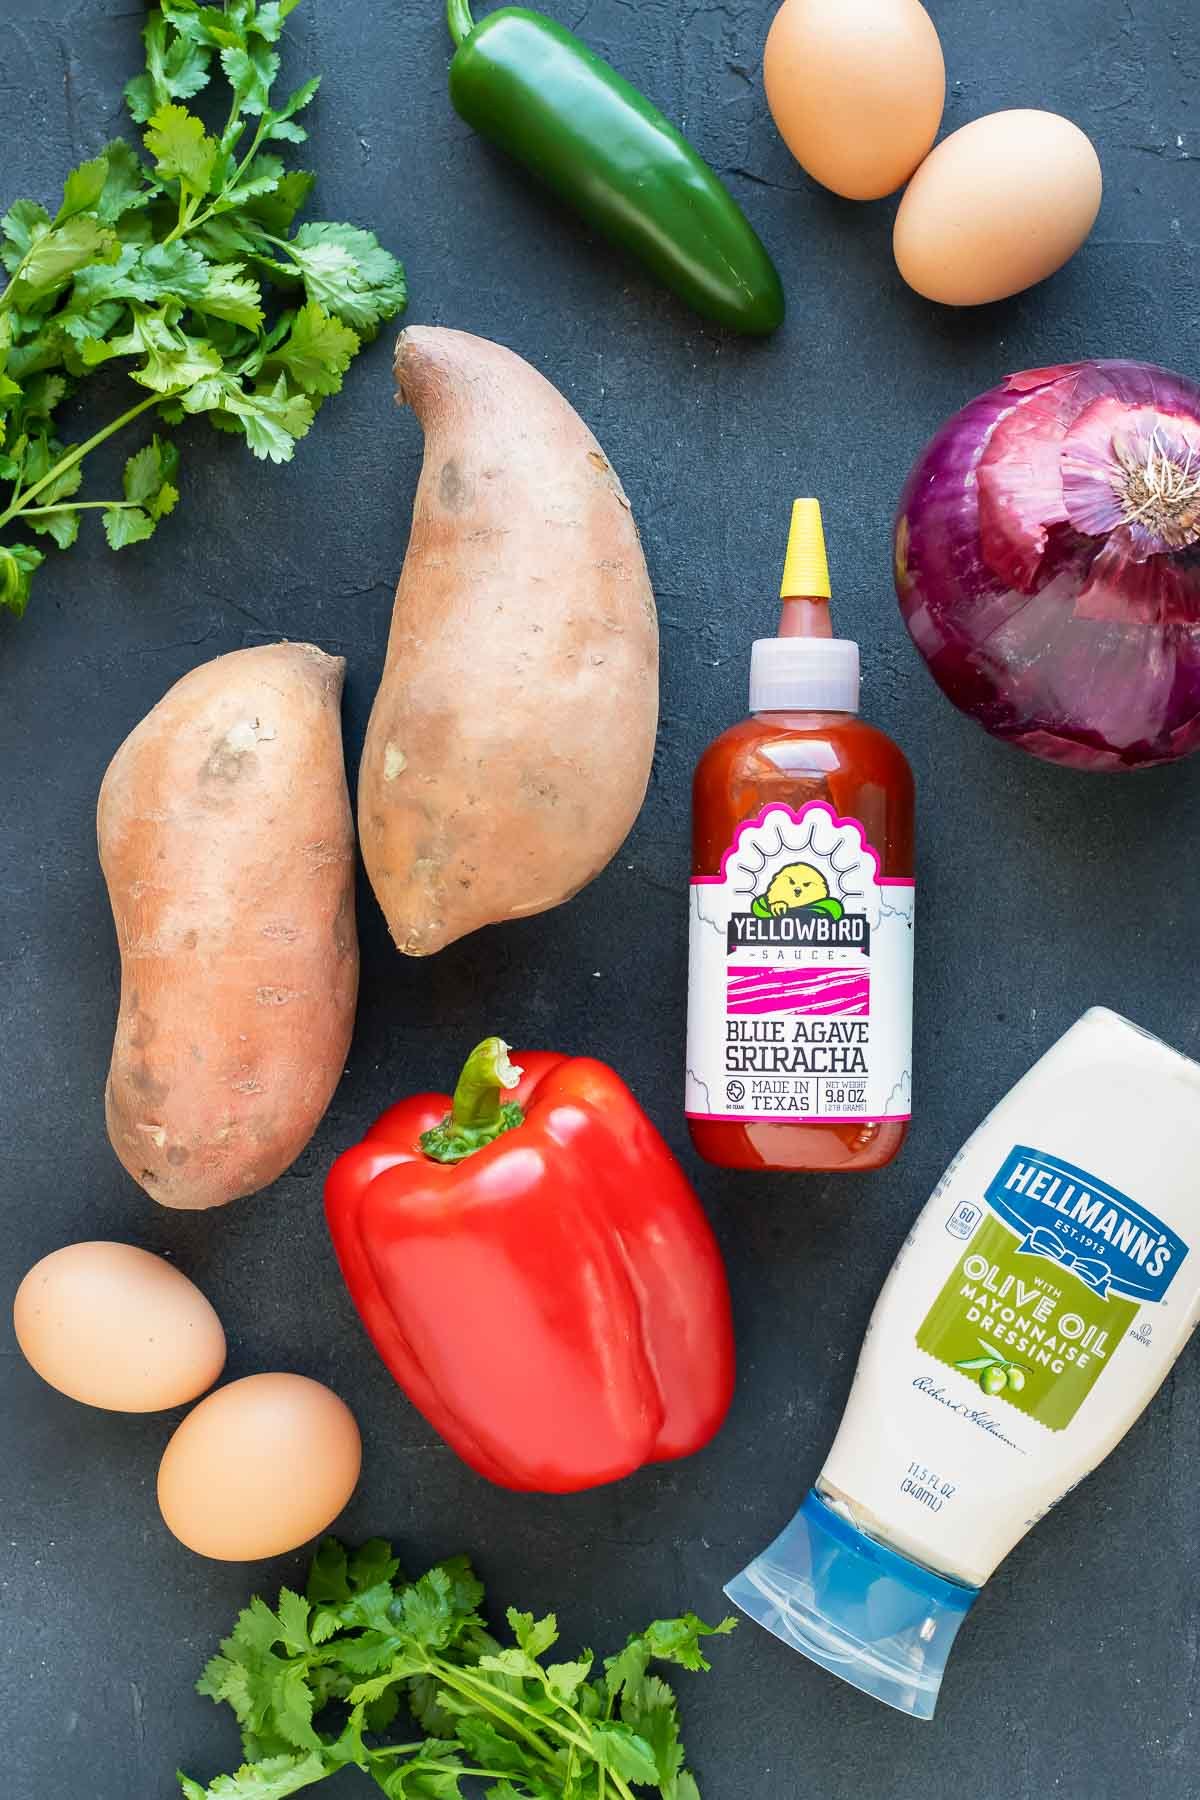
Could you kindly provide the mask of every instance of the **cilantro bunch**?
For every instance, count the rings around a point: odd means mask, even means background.
[[[391,1800],[464,1800],[463,1780],[486,1784],[487,1800],[638,1800],[634,1788],[651,1789],[664,1800],[701,1800],[696,1782],[685,1769],[676,1700],[668,1684],[649,1670],[654,1660],[706,1671],[701,1640],[734,1629],[732,1618],[711,1629],[693,1615],[653,1624],[597,1669],[593,1655],[547,1664],[544,1659],[557,1640],[556,1619],[508,1610],[507,1619],[516,1643],[504,1648],[491,1636],[480,1613],[484,1592],[465,1557],[443,1562],[415,1583],[402,1577],[389,1545],[376,1539],[351,1555],[332,1538],[319,1547],[304,1598],[284,1588],[274,1611],[261,1598],[252,1601],[198,1683],[198,1691],[233,1708],[242,1729],[245,1766],[204,1786],[180,1774],[185,1800],[281,1800],[353,1764],[372,1778]]]
[[[127,105],[142,134],[144,157],[122,138],[68,175],[56,217],[31,200],[18,201],[0,221],[0,255],[10,278],[0,297],[0,607],[21,615],[50,543],[65,550],[75,543],[84,511],[99,510],[113,550],[147,539],[178,502],[178,451],[163,431],[128,460],[118,498],[80,498],[87,457],[150,410],[167,429],[203,413],[217,429],[243,437],[255,456],[286,463],[364,342],[406,304],[404,270],[370,232],[346,224],[294,223],[315,182],[311,172],[286,169],[274,146],[304,143],[307,134],[298,120],[320,86],[313,78],[276,105],[271,97],[281,61],[276,46],[297,0],[165,0],[147,14],[145,69],[126,86]],[[136,400],[86,441],[67,446],[59,436],[58,412],[84,377],[116,363],[135,385]],[[228,90],[228,116],[212,129],[186,103],[220,80]],[[271,319],[264,282],[281,296]]]

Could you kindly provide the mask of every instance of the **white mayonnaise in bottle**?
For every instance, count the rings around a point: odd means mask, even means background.
[[[920,1718],[932,1717],[949,1648],[979,1588],[1023,1534],[1108,1454],[1138,1417],[1167,1375],[1200,1318],[1200,1066],[1112,1012],[1097,1007],[1067,1032],[997,1106],[951,1163],[898,1256],[872,1316],[840,1431],[816,1483],[788,1528],[725,1590],[744,1611],[808,1657],[884,1702]]]

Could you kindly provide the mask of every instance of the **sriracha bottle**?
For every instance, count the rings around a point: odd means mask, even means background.
[[[803,498],[794,504],[782,589],[779,635],[752,646],[749,718],[718,737],[701,756],[694,779],[686,1108],[693,1143],[709,1162],[734,1168],[864,1171],[881,1167],[898,1154],[910,1119],[914,879],[914,787],[906,757],[885,734],[859,720],[859,646],[832,635],[829,582],[819,504]]]

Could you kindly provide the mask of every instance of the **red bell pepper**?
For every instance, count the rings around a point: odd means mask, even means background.
[[[729,1297],[720,1253],[703,1211],[679,1164],[618,1075],[598,1061],[533,1052],[514,1068],[501,1039],[491,1037],[471,1054],[453,1097],[427,1093],[401,1101],[332,1166],[326,1188],[326,1212],[343,1277],[381,1356],[414,1405],[471,1467],[501,1487],[564,1493],[619,1479],[649,1461],[681,1458],[701,1448],[718,1431],[732,1398],[734,1355]]]

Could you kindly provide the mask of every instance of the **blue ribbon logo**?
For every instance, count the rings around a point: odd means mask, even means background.
[[[1040,1227],[1031,1231],[1024,1244],[1019,1247],[1018,1253],[1045,1257],[1056,1261],[1078,1277],[1102,1299],[1108,1299],[1111,1270],[1103,1260],[1096,1258],[1077,1257],[1053,1231]]]

